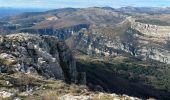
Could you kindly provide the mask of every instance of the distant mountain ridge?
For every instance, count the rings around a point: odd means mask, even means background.
[[[4,7],[0,7],[0,18],[8,16],[11,16],[15,15],[26,12],[40,12],[48,10],[46,9],[34,8],[30,9],[32,8],[16,8]]]
[[[113,10],[118,12],[131,13],[141,13],[156,14],[166,13],[169,14],[170,12],[170,7],[161,7],[163,8],[159,7],[133,7],[130,6],[126,7],[117,8],[107,7],[93,7],[96,8],[100,8],[109,10]],[[52,10],[41,8],[18,8],[4,7],[0,7],[0,18],[8,16],[11,16],[19,14],[26,12],[41,12],[45,11],[49,12],[53,13],[51,12],[56,12],[56,11],[60,12],[65,11],[63,12],[68,11],[74,11],[78,9],[82,9],[80,8],[71,8],[61,9],[63,8]]]
[[[140,13],[155,14],[169,14],[170,12],[170,7],[134,7],[128,6],[130,7],[124,7],[116,9],[118,11],[126,13]]]

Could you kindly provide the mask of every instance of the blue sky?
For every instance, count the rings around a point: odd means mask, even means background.
[[[130,6],[147,7],[165,7],[169,6],[170,8],[170,0],[0,0],[0,7],[4,7],[27,8],[56,8],[73,7],[77,8],[84,7],[101,6],[108,6],[116,8],[119,7]]]

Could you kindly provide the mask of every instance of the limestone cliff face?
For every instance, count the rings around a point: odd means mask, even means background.
[[[153,25],[145,24],[137,22],[136,22],[132,24],[131,28],[134,30],[135,30],[141,34],[136,34],[135,32],[133,36],[135,40],[136,38],[137,44],[135,48],[136,48],[136,56],[142,57],[143,59],[147,59],[147,58],[155,60],[166,63],[170,64],[170,51],[169,47],[170,31],[170,27],[168,26],[163,26]]]
[[[96,54],[100,55],[109,56],[114,56],[124,54],[131,54],[131,55],[139,58],[145,60],[150,59],[158,61],[165,63],[170,64],[170,53],[169,49],[170,33],[170,27],[168,26],[163,26],[151,25],[137,22],[128,19],[123,22],[119,24],[118,23],[117,29],[120,29],[125,30],[120,33],[115,35],[114,34],[114,27],[112,32],[111,30],[111,34],[108,35],[108,33],[103,31],[103,30],[96,32],[96,30],[95,29],[91,29],[88,35],[84,32],[79,32],[74,34],[71,41],[74,41],[75,47],[80,50],[90,55]],[[125,23],[129,23],[128,26],[124,27]]]
[[[27,34],[19,33],[21,34],[13,34],[4,36],[0,36],[0,69],[1,73],[5,73],[9,72],[13,73],[20,72],[27,73],[31,75],[40,76],[44,78],[51,78],[65,80],[70,82],[71,81],[75,81],[76,77],[77,74],[75,61],[73,57],[71,52],[67,46],[63,41],[59,41],[57,38],[50,36],[43,36]]]

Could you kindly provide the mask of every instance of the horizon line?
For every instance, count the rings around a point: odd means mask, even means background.
[[[56,8],[52,7],[51,8],[37,7],[16,7],[4,6],[0,6],[0,8],[7,8],[20,9],[56,9],[69,8],[81,8],[79,9],[84,8],[117,8],[115,9],[124,8],[128,7],[126,8],[130,7],[129,8],[131,7],[132,8],[170,8],[170,6],[124,6],[118,7],[104,6],[96,6],[82,7],[68,7],[70,6],[66,7],[60,7]]]

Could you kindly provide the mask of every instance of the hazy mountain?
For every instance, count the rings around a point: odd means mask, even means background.
[[[141,13],[154,14],[169,14],[170,12],[170,8],[168,7],[163,7],[165,8],[161,7],[163,8],[157,7],[123,7],[115,10],[126,13]]]
[[[19,14],[25,12],[39,12],[47,10],[48,9],[40,9],[36,8],[38,9],[34,8],[36,9],[32,8],[10,8],[4,7],[0,7],[0,18],[3,17],[7,16],[11,16]]]

